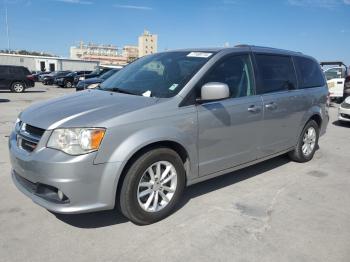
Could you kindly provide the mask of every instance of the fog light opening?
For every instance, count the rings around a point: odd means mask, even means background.
[[[58,190],[58,191],[57,193],[59,198],[62,202],[64,200],[65,196],[62,191]]]

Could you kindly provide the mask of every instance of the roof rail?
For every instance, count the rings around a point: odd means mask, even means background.
[[[236,47],[242,47],[257,48],[262,48],[274,50],[286,51],[296,53],[302,54],[302,52],[296,51],[284,50],[284,49],[269,47],[264,46],[260,46],[245,44],[240,44],[233,46]]]
[[[236,48],[241,47],[251,47],[251,45],[245,44],[238,44],[233,47],[238,47]]]

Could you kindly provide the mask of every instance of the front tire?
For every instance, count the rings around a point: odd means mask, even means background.
[[[71,88],[72,86],[72,82],[68,81],[67,80],[64,84],[64,87],[67,88]]]
[[[133,163],[127,172],[120,191],[120,208],[122,213],[135,224],[142,225],[150,224],[158,221],[168,216],[173,211],[175,206],[179,201],[185,186],[185,170],[182,160],[176,152],[167,148],[156,148],[145,153],[138,158]]]
[[[25,85],[21,82],[15,82],[13,83],[12,83],[11,87],[11,91],[17,93],[21,93],[25,91]]]
[[[294,161],[302,163],[305,162],[310,161],[313,157],[316,150],[318,146],[319,132],[319,127],[317,123],[313,120],[310,120],[305,126],[299,138],[298,143],[294,150],[290,152],[289,153],[289,157]]]

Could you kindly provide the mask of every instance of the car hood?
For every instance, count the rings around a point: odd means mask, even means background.
[[[22,121],[30,125],[44,129],[53,129],[59,127],[94,127],[98,126],[105,121],[123,114],[150,106],[156,103],[158,99],[152,98],[118,93],[98,90],[87,90],[47,101],[35,104],[31,106],[21,113],[20,118]]]

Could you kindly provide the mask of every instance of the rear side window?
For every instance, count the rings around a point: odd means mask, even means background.
[[[260,77],[260,85],[257,86],[257,94],[269,93],[283,91],[296,88],[296,79],[294,67],[291,59],[289,56],[267,55],[260,55],[259,53],[256,57],[257,64]]]
[[[8,74],[8,67],[6,66],[0,66],[0,74]]]
[[[299,83],[299,88],[308,88],[317,87],[325,85],[324,77],[322,72],[321,71],[320,65],[313,60],[308,58],[302,57],[294,57],[294,59],[298,75]]]
[[[9,73],[11,74],[18,75],[22,75],[22,70],[21,70],[18,68],[14,67],[10,67],[9,69]]]

